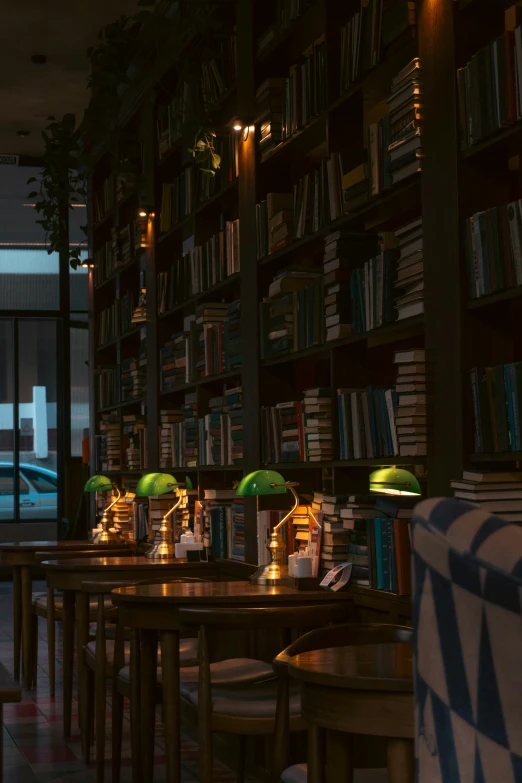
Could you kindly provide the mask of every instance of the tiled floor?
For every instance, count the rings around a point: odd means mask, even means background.
[[[93,765],[87,768],[81,761],[80,740],[77,719],[78,706],[76,699],[73,704],[73,735],[70,741],[63,740],[62,721],[61,655],[61,638],[58,624],[57,643],[57,677],[56,698],[50,699],[47,670],[47,653],[45,621],[39,622],[38,686],[36,690],[24,695],[21,704],[5,705],[3,733],[4,745],[4,783],[94,783],[95,775]],[[12,589],[10,583],[0,583],[0,660],[12,674],[13,670],[12,613]],[[198,753],[197,745],[185,737],[182,744],[182,783],[192,783],[196,782]],[[163,732],[161,724],[158,720],[156,735],[156,758],[154,783],[164,781],[165,777]],[[124,725],[124,738],[121,781],[127,783],[130,779],[130,747],[129,724],[127,719]],[[230,770],[221,764],[215,763],[213,779],[217,783],[231,783],[235,779]],[[106,782],[110,783],[110,714],[108,714],[106,751]],[[44,583],[34,583],[34,591],[46,589]]]

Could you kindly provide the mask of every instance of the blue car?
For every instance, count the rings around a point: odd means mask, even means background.
[[[57,473],[48,469],[32,464],[20,463],[19,470],[19,494],[20,520],[56,519],[58,494]],[[5,521],[14,519],[14,467],[12,463],[0,463],[0,520]]]

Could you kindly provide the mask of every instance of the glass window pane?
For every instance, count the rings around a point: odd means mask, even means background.
[[[14,520],[14,500],[13,457],[14,443],[13,420],[14,387],[13,380],[13,322],[9,319],[0,319],[0,521]]]
[[[27,471],[43,468],[43,474],[56,481],[57,477],[57,344],[57,324],[55,320],[30,319],[18,321],[19,424],[20,432],[20,475],[26,478],[28,486],[20,496],[20,520],[57,518],[57,491],[41,493],[34,484]]]
[[[71,328],[70,332],[71,388],[71,456],[81,456],[82,450],[83,431],[89,427],[89,395],[88,368],[86,362],[88,358],[88,329]]]
[[[88,272],[89,270],[87,266],[81,266],[75,270],[70,268],[69,280],[70,284],[70,307],[71,313],[80,312],[86,312],[88,309]],[[82,252],[81,256],[83,261],[87,257],[87,252]]]
[[[49,255],[44,248],[39,249],[0,248],[0,309],[7,310],[59,310],[59,263],[58,254],[54,253]]]

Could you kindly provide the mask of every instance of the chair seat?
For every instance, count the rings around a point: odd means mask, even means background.
[[[354,771],[353,783],[388,783],[388,775],[386,769],[359,769]],[[282,783],[307,783],[308,778],[307,769],[307,764],[297,764],[287,769],[282,773],[281,778]]]
[[[276,681],[272,681],[241,688],[221,687],[213,687],[212,692],[213,712],[223,715],[240,718],[274,719],[276,712],[278,685]],[[198,706],[198,683],[184,683],[182,680],[180,689],[182,698],[194,706]],[[300,695],[298,683],[291,685],[290,690],[289,707],[291,716],[298,716],[300,712]]]
[[[194,638],[188,638],[186,639],[181,639],[179,645],[181,662],[193,663],[197,659],[198,651],[198,641]],[[105,646],[106,670],[107,676],[111,677],[113,672],[115,641],[111,639],[106,639]],[[96,654],[96,640],[89,642],[85,647],[85,663],[94,670]],[[124,642],[125,660],[125,667],[128,671],[130,660],[130,642]],[[158,659],[161,663],[160,649],[158,646]],[[122,670],[119,675],[122,676]]]
[[[275,678],[274,671],[270,665],[253,659],[231,659],[210,664],[212,682],[219,685],[236,686],[247,684],[253,685]],[[199,677],[199,666],[194,666],[180,668],[180,678],[182,683],[198,685]],[[119,677],[126,682],[130,682],[130,673],[128,665],[120,671]],[[162,683],[162,670],[160,665],[157,671],[157,682]],[[181,657],[181,642],[190,640],[180,640],[180,659]]]

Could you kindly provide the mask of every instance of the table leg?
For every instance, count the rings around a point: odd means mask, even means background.
[[[21,566],[13,566],[13,622],[14,644],[14,679],[18,682],[20,679],[20,662],[22,646],[22,599]]]
[[[308,775],[309,783],[325,783],[324,730],[317,726],[311,725],[308,732]]]
[[[414,779],[414,745],[413,740],[393,738],[387,739],[387,766],[389,783],[413,783]]]
[[[141,723],[140,719],[141,709],[140,666],[140,632],[134,628],[131,632],[130,657],[130,714],[132,779],[133,783],[140,783],[142,779],[141,758]]]
[[[55,613],[55,596],[54,589],[47,587],[47,616],[46,620],[47,632],[48,662],[50,697],[54,699],[55,693],[55,684],[56,678],[55,674],[56,668],[56,636]]]
[[[23,686],[25,690],[30,690],[32,686],[32,646],[38,642],[32,638],[32,578],[30,566],[21,566],[21,573],[22,601],[22,664]]]
[[[74,633],[75,629],[75,595],[73,591],[67,590],[63,590],[63,615],[62,622],[63,644],[63,709],[64,737],[68,739],[71,735],[72,711],[73,679]]]
[[[87,691],[89,687],[88,678],[84,660],[83,649],[88,642],[89,630],[89,596],[81,591],[76,594],[76,627],[77,639],[76,643],[77,651],[78,685],[78,700],[79,704],[78,717],[79,723],[81,723],[82,709],[82,703],[85,704],[89,697]],[[82,732],[82,737],[88,737],[88,732]],[[85,748],[81,749],[85,752]]]
[[[326,779],[327,783],[352,783],[353,779],[353,735],[347,733],[330,730],[326,734]]]
[[[140,660],[141,678],[141,725],[142,747],[142,770],[143,780],[153,780],[154,774],[155,709],[155,703],[157,668],[157,653],[158,637],[157,632],[141,630],[141,656]]]
[[[167,783],[180,783],[181,779],[180,756],[180,687],[179,664],[179,631],[163,631],[161,636],[162,673],[163,679],[163,701],[164,729],[166,749]]]

